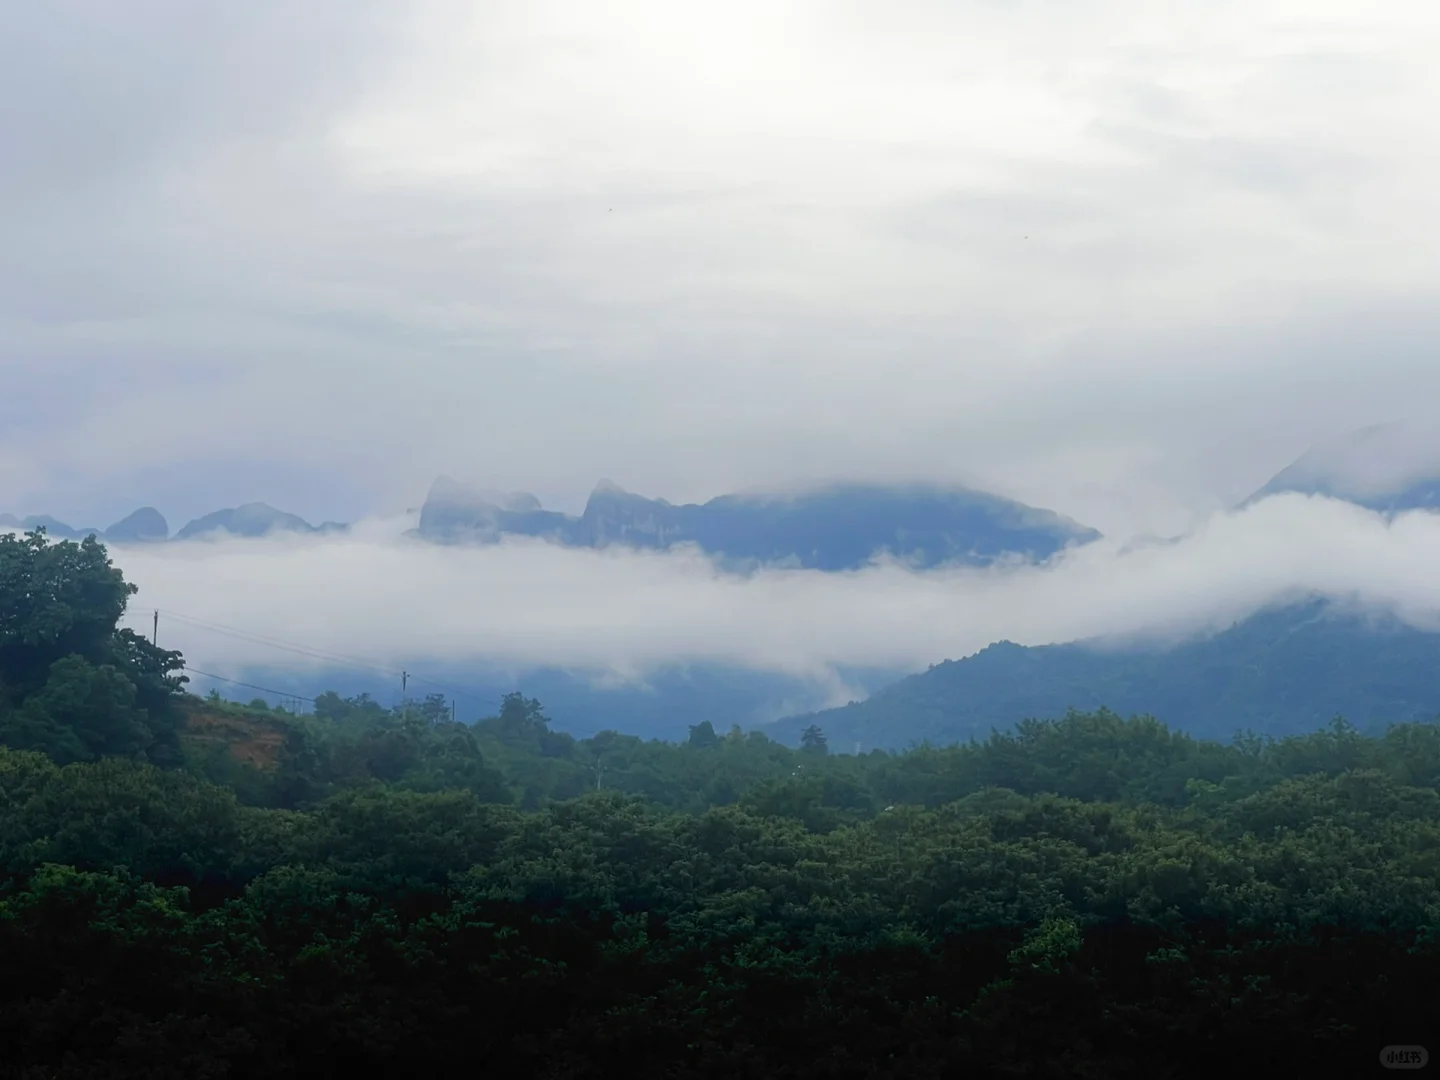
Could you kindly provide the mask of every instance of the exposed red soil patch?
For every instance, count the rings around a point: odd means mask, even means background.
[[[195,709],[189,712],[187,718],[187,735],[195,741],[204,744],[222,743],[237,761],[265,770],[277,767],[281,750],[285,742],[286,732],[280,722],[257,715],[244,715]]]

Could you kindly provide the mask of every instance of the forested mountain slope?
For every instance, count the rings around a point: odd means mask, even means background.
[[[882,689],[863,702],[779,721],[764,730],[793,745],[807,725],[820,725],[834,745],[895,748],[922,741],[945,744],[1009,728],[1024,718],[1063,715],[1066,710],[1107,707],[1122,714],[1149,713],[1174,727],[1205,738],[1226,739],[1243,728],[1278,736],[1316,730],[1338,713],[1360,726],[1427,719],[1440,715],[1440,636],[1387,618],[1349,612],[1319,599],[1258,614],[1226,630],[1169,647],[1103,647],[1093,642],[1031,647],[999,642],[966,659],[948,661]]]

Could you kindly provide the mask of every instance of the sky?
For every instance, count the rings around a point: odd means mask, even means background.
[[[1158,6],[1135,0],[684,2],[257,0],[241,5],[67,0],[0,9],[0,500],[0,510],[104,527],[142,503],[158,506],[176,525],[213,509],[260,499],[315,520],[353,520],[415,508],[438,473],[576,510],[599,477],[672,501],[840,477],[955,480],[1058,511],[1113,535],[1172,534],[1245,497],[1321,437],[1398,418],[1440,393],[1437,214],[1440,197],[1440,11],[1433,3],[1241,0]]]

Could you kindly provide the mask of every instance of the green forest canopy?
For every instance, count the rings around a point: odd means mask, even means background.
[[[513,694],[476,726],[452,723],[436,698],[398,710],[326,693],[308,718],[201,702],[182,694],[180,659],[115,629],[131,590],[97,543],[51,545],[34,536],[0,543],[0,958],[0,1020],[8,1075],[41,1077],[427,1075],[695,1077],[1208,1076],[1240,1064],[1273,1075],[1365,1075],[1387,1044],[1436,1044],[1433,1002],[1440,999],[1440,726],[1415,723],[1367,738],[1342,721],[1311,735],[1215,744],[1101,710],[1036,722],[967,745],[855,756],[830,754],[819,731],[804,750],[699,723],[681,746],[606,733],[583,741],[550,730],[540,703]],[[256,764],[186,733],[186,717],[220,713],[276,749]]]

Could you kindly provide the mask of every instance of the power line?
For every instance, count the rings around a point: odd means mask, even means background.
[[[261,634],[213,623],[166,609],[161,609],[161,613],[182,623],[207,631],[307,657],[364,669],[389,677],[397,677],[400,673],[363,660],[306,646]]]
[[[212,622],[166,609],[160,609],[160,613],[188,625],[227,636],[308,657],[346,665],[374,672],[385,676],[429,685],[453,695],[457,693],[452,687],[403,671],[385,668],[365,660],[249,631]]]
[[[167,609],[157,609],[157,613],[194,628],[317,660],[343,665],[402,680],[402,698],[409,682],[420,683],[444,692],[453,699],[463,696],[478,701],[486,696],[472,688],[459,691],[447,685],[403,671],[388,669],[360,659],[213,622]],[[314,701],[302,696],[301,700]],[[135,613],[134,618],[143,617]],[[283,692],[268,690],[278,694]],[[250,684],[235,683],[246,686]]]
[[[314,704],[316,699],[290,692],[277,690],[231,679],[186,666],[184,670],[189,673],[241,687],[275,695],[283,698],[299,700]]]

